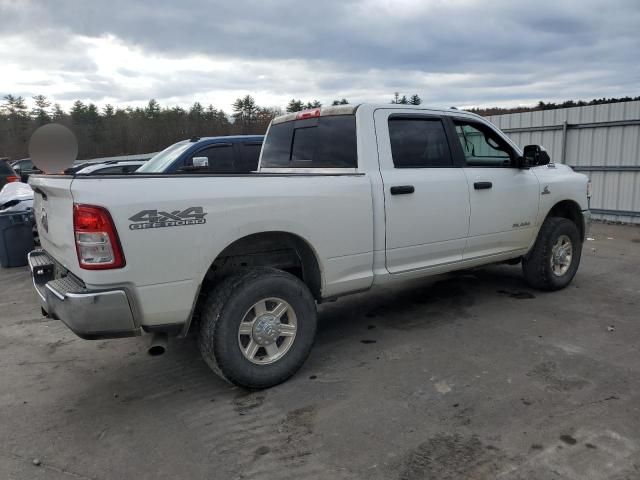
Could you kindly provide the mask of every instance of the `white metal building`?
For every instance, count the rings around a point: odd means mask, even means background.
[[[640,224],[640,100],[600,105],[490,116],[489,120],[510,136],[518,145],[539,144],[546,148],[554,162],[567,164],[590,177],[593,185],[593,194],[591,205],[594,218]]]

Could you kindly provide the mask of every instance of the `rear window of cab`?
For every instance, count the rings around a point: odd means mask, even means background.
[[[323,116],[274,124],[270,128],[263,146],[261,168],[357,168],[356,126],[355,115],[336,115],[334,116]]]

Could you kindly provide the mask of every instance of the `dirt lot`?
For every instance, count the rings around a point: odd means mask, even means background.
[[[26,269],[2,270],[0,279],[0,478],[16,479],[147,479],[205,478],[210,479],[494,479],[639,479],[640,471],[640,228],[596,224],[584,249],[582,265],[571,287],[557,293],[541,293],[525,287],[519,267],[495,266],[347,298],[321,307],[319,335],[314,349],[304,368],[285,385],[252,394],[230,386],[211,374],[197,353],[193,339],[172,342],[166,356],[151,359],[145,352],[148,338],[88,342],[78,339],[61,324],[41,317]]]

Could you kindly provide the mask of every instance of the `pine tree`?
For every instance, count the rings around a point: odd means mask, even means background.
[[[32,97],[35,103],[35,107],[32,109],[31,114],[32,118],[36,121],[36,126],[41,126],[50,122],[51,118],[47,110],[51,105],[51,104],[44,95],[37,95]]]
[[[201,103],[196,101],[192,106],[189,111],[189,116],[193,118],[194,119],[198,120],[204,116],[204,109]]]
[[[9,94],[4,97],[5,103],[0,107],[0,111],[4,112],[7,122],[7,145],[6,150],[8,155],[15,155],[19,158],[26,154],[30,120],[26,103],[22,96],[15,97]]]
[[[251,133],[254,124],[256,120],[256,116],[258,109],[254,98],[247,94],[245,97],[239,98],[233,103],[233,107],[234,111],[233,116],[239,124],[241,132],[239,133],[246,134]]]
[[[86,107],[81,100],[76,100],[73,105],[70,111],[71,120],[74,125],[81,125],[85,119]]]
[[[286,112],[289,113],[296,112],[300,111],[304,109],[304,105],[301,100],[291,99],[288,104],[286,108]]]
[[[103,153],[102,149],[103,137],[102,120],[97,106],[90,102],[85,109],[83,122],[85,125],[87,138],[87,142],[85,146],[90,156],[99,156]]]
[[[146,107],[145,108],[145,117],[148,119],[153,120],[159,118],[160,112],[160,106],[156,100],[154,99],[150,99]]]
[[[414,105],[420,105],[422,102],[421,98],[416,94],[415,94],[411,96],[409,100],[409,104]]]
[[[53,106],[52,118],[54,122],[59,122],[63,120],[66,116],[66,114],[59,104],[56,102]]]
[[[15,97],[10,94],[4,97],[5,103],[2,107],[11,121],[20,121],[28,119],[27,106],[23,97],[21,96]]]
[[[307,102],[306,106],[305,104],[305,109],[308,109],[319,108],[323,105],[318,100],[314,100],[311,102]]]
[[[115,111],[113,106],[109,104],[106,104],[103,108],[103,116],[106,118],[110,118],[114,116],[115,115]]]

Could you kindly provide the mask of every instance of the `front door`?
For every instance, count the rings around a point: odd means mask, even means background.
[[[386,233],[386,266],[389,272],[396,273],[426,268],[461,261],[468,231],[470,211],[467,181],[462,168],[454,164],[450,146],[451,136],[456,134],[437,115],[407,114],[406,110],[380,109],[374,114],[380,166],[384,189]]]
[[[518,154],[505,138],[488,124],[480,121],[460,118],[453,119],[458,143],[454,148],[464,159],[464,172],[468,181],[471,210],[469,237],[464,253],[465,259],[494,255],[527,248],[535,235],[535,227],[540,193],[538,179],[531,170],[516,168],[516,161]]]

